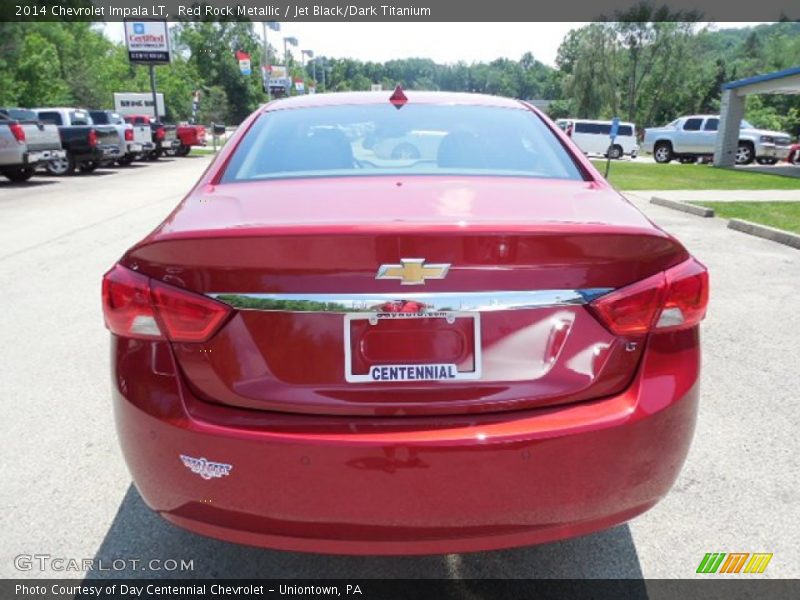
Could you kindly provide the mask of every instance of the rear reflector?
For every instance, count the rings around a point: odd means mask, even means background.
[[[226,305],[198,294],[158,282],[117,264],[104,276],[102,290],[105,323],[109,330],[120,336],[141,339],[168,339],[174,342],[202,342],[208,340],[220,327],[233,310]]]
[[[597,299],[589,305],[590,309],[611,332],[617,335],[633,335],[682,329],[697,325],[705,316],[708,300],[709,283],[707,269],[695,259],[690,259],[663,272],[610,293]]]

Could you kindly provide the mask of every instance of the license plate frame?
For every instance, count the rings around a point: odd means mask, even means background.
[[[429,383],[436,382],[440,383],[459,382],[467,380],[476,380],[481,378],[482,364],[482,349],[480,319],[480,313],[476,312],[450,311],[438,311],[436,312],[410,313],[388,313],[374,312],[346,313],[343,320],[344,324],[344,362],[345,380],[349,383]],[[410,378],[385,380],[379,379],[374,379],[371,373],[372,369],[366,374],[352,372],[353,358],[352,353],[351,322],[356,320],[405,319],[421,319],[439,318],[446,319],[470,318],[473,322],[473,357],[474,369],[470,371],[459,371],[455,369],[456,377],[428,378]],[[454,366],[441,363],[426,363],[414,364],[380,365],[386,367],[449,367]]]

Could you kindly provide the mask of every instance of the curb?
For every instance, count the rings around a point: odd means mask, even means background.
[[[678,201],[666,199],[658,197],[651,197],[650,203],[670,208],[705,218],[710,218],[715,216],[714,209],[706,207],[698,206]]]
[[[730,219],[728,223],[728,228],[739,231],[789,246],[800,249],[800,235],[782,230],[739,219]]]

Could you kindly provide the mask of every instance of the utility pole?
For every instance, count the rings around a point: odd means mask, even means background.
[[[151,88],[153,104],[154,118],[155,122],[159,120],[159,117],[157,101],[156,83],[155,70],[155,66],[153,63],[149,63],[149,71]]]

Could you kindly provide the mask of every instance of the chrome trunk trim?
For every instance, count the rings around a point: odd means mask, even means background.
[[[611,291],[614,288],[590,288],[578,290],[548,290],[526,291],[414,293],[395,294],[391,293],[333,294],[317,293],[313,294],[213,293],[206,295],[240,310],[325,313],[392,312],[406,312],[399,309],[406,303],[416,303],[421,306],[408,312],[433,312],[444,311],[477,312],[520,310],[550,306],[583,305]]]

